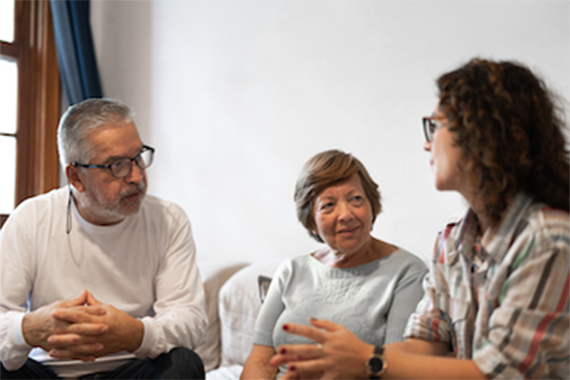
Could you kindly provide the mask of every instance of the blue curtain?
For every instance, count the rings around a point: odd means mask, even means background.
[[[98,73],[90,25],[90,0],[50,0],[51,9],[53,18],[56,47],[59,67],[65,94],[69,105],[77,103],[85,99],[103,96]]]

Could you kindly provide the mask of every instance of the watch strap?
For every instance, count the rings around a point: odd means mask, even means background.
[[[372,355],[369,359],[367,363],[368,369],[370,374],[369,378],[375,380],[380,379],[380,376],[384,371],[386,367],[386,364],[383,357],[384,350],[384,346],[374,346],[374,351]],[[378,372],[374,373],[370,373],[371,369],[371,361],[374,360],[380,360],[382,364],[382,368]]]
[[[374,353],[380,356],[382,356],[384,352],[384,347],[382,346],[375,346],[374,351]]]

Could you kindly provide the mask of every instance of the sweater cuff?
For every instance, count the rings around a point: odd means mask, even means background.
[[[160,335],[157,330],[152,317],[143,317],[141,320],[144,326],[144,330],[143,339],[140,346],[137,350],[133,352],[134,355],[141,359],[151,358],[152,359],[156,358],[162,351],[162,346],[165,344],[161,344],[160,340]]]
[[[33,347],[28,344],[25,339],[23,334],[23,330],[22,326],[25,313],[21,313],[21,314],[15,317],[13,321],[12,330],[13,340],[15,345],[14,349],[25,350],[30,351]]]
[[[20,369],[26,361],[29,353],[33,347],[28,344],[27,343],[24,338],[22,328],[22,323],[25,313],[21,312],[10,312],[16,314],[10,317],[11,321],[6,326],[9,330],[5,332],[10,335],[7,342],[6,342],[4,347],[0,347],[0,352],[2,352],[2,365],[9,371],[14,371]]]

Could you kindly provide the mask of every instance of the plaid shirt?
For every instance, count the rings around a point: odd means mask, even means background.
[[[480,241],[478,237],[479,223],[471,209],[463,218],[448,223],[438,236],[430,273],[424,280],[425,296],[408,321],[405,336],[437,342],[449,342],[457,358],[473,360],[488,378],[569,378],[570,351],[569,272],[570,221],[568,212],[553,209],[532,202],[528,196],[518,194],[500,225],[487,229]]]

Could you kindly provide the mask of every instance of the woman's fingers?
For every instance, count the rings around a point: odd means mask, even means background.
[[[277,350],[278,354],[289,356],[293,358],[306,359],[315,358],[319,357],[322,351],[322,345],[318,344],[294,344],[292,345],[285,345],[279,346]]]
[[[303,378],[312,377],[311,374],[321,374],[325,372],[330,366],[325,359],[315,359],[313,360],[306,360],[290,362],[287,366],[288,371],[295,372]]]
[[[278,354],[276,355],[275,355],[270,359],[269,364],[274,367],[276,367],[294,361],[300,360],[299,356],[294,355],[282,354]]]
[[[343,326],[328,320],[320,319],[310,318],[310,323],[315,327],[319,329],[324,330],[328,332],[333,332],[338,330],[343,327]]]
[[[292,323],[285,323],[282,328],[288,333],[305,337],[318,343],[322,343],[323,339],[324,339],[324,335],[322,331],[310,326]]]

